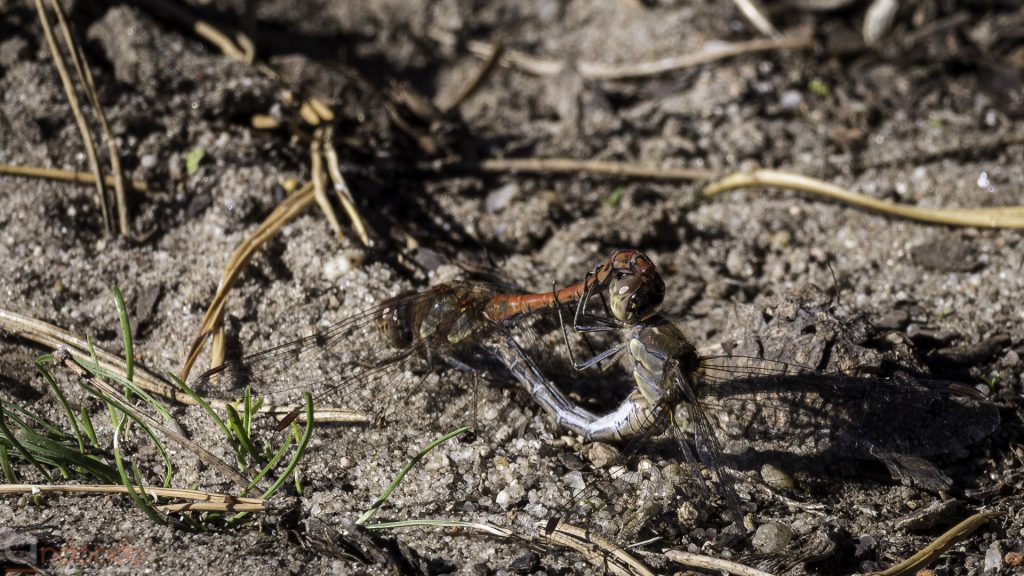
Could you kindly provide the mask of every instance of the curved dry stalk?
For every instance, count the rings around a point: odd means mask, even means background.
[[[94,185],[97,177],[92,173],[34,166],[23,166],[0,164],[0,174],[40,178],[86,185]],[[143,193],[149,192],[148,185],[143,181],[133,180],[128,183],[133,191]],[[108,175],[103,177],[103,182],[109,186],[114,186],[115,177]]]
[[[290,195],[275,208],[251,235],[242,242],[232,253],[224,270],[216,293],[211,301],[200,325],[199,331],[190,349],[181,372],[181,379],[187,381],[189,374],[205,343],[218,329],[222,325],[224,310],[228,294],[244,267],[256,252],[286,224],[309,208],[315,200],[314,187],[311,183],[307,183]],[[215,350],[215,356],[224,352]]]
[[[586,173],[631,178],[658,180],[677,180],[690,181],[708,180],[714,175],[711,171],[700,169],[676,168],[660,168],[631,163],[588,160],[577,160],[565,158],[495,158],[482,160],[477,163],[460,164],[461,168],[486,172],[519,172],[545,174],[563,174]]]
[[[266,501],[260,498],[235,496],[228,494],[215,493],[189,489],[154,487],[156,486],[136,486],[135,490],[141,490],[151,497],[175,498],[193,501],[190,502],[164,505],[156,507],[166,512],[176,512],[185,510],[230,512],[243,511],[266,511]],[[65,493],[72,494],[126,494],[128,490],[127,486],[116,484],[111,485],[93,484],[71,485],[27,484],[0,484],[0,495],[5,494]]]
[[[773,576],[771,573],[756,569],[733,561],[672,549],[664,552],[667,558],[681,565],[694,568],[724,572],[738,576]]]
[[[741,188],[758,187],[769,187],[808,192],[836,200],[857,207],[903,218],[935,224],[992,228],[1024,228],[1024,206],[1012,206],[992,208],[961,208],[947,209],[910,206],[875,199],[817,179],[793,173],[773,170],[758,170],[748,173],[734,173],[706,186],[702,194],[707,199],[720,193]]]
[[[504,51],[504,39],[500,37],[490,46],[490,54],[484,58],[484,61],[467,83],[466,82],[450,103],[440,107],[440,111],[444,114],[448,114],[459,106],[481,86],[483,82],[493,71],[496,67]]]
[[[935,539],[934,541],[903,561],[883,571],[872,574],[869,576],[901,576],[909,574],[914,574],[928,565],[950,548],[954,544],[969,535],[992,519],[1002,516],[1003,512],[985,512],[972,515]]]
[[[575,67],[582,78],[596,80],[619,80],[659,75],[742,55],[777,50],[804,50],[813,47],[813,38],[808,34],[776,38],[759,39],[743,42],[708,42],[702,50],[692,53],[672,56],[650,61],[620,65],[588,62],[578,62]],[[553,76],[559,74],[566,65],[563,61],[540,59],[520,51],[506,50],[499,60],[500,65],[530,74],[542,76]],[[478,57],[487,58],[493,53],[493,45],[483,42],[469,42],[469,50]]]

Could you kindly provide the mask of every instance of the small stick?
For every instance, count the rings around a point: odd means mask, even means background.
[[[577,62],[576,68],[583,79],[604,80],[618,80],[659,75],[747,54],[778,50],[804,50],[813,47],[813,39],[809,34],[777,38],[759,39],[743,42],[708,42],[702,50],[694,53],[671,56],[651,61],[621,65],[586,62]],[[527,73],[542,76],[554,76],[561,72],[565,65],[562,61],[540,59],[520,51],[506,50],[498,62],[502,65]],[[469,50],[478,57],[488,58],[493,49],[492,45],[482,42],[469,42]]]
[[[766,572],[735,562],[703,555],[696,554],[679,550],[671,549],[664,552],[667,558],[682,565],[690,567],[725,572],[738,576],[774,576],[770,573]]]
[[[327,195],[323,165],[322,151],[324,131],[323,127],[318,127],[315,131],[310,144],[311,172],[311,178],[315,199],[321,210],[327,218],[336,238],[340,240],[344,235],[340,223]]]
[[[944,553],[954,544],[969,535],[992,519],[1002,516],[1003,512],[985,512],[972,515],[941,535],[932,542],[913,555],[901,562],[881,572],[874,573],[868,576],[901,576],[914,573],[930,564],[937,558]]]
[[[228,494],[215,493],[189,489],[154,487],[156,486],[136,486],[135,490],[140,490],[152,497],[177,498],[191,500],[195,502],[165,505],[171,509],[166,511],[194,510],[231,512],[236,511],[266,511],[266,504],[263,499],[251,497],[240,497]],[[94,484],[72,485],[28,484],[0,484],[0,494],[45,493],[55,493],[88,494],[92,493],[119,494],[127,493],[127,487],[122,485],[106,485]],[[158,510],[165,506],[157,506]]]
[[[118,213],[119,233],[126,237],[130,235],[131,231],[127,207],[127,200],[121,163],[118,147],[111,131],[104,111],[95,88],[95,83],[84,54],[79,44],[74,38],[68,25],[62,8],[57,0],[51,0],[52,8],[56,15],[66,43],[71,54],[71,58],[82,85],[84,91],[92,106],[102,134],[107,146],[115,194],[115,203]]]
[[[505,172],[548,173],[588,173],[631,178],[658,180],[710,180],[714,174],[710,171],[701,169],[673,168],[660,168],[630,163],[587,160],[578,160],[562,158],[497,158],[483,160],[476,164],[462,164],[466,168],[479,170],[483,172]]]
[[[471,79],[462,88],[450,103],[440,109],[446,115],[458,107],[482,85],[484,80],[493,72],[501,58],[504,51],[504,39],[500,37],[491,45],[490,53]]]
[[[752,187],[770,187],[807,192],[834,199],[853,206],[913,220],[936,224],[990,228],[1024,228],[1024,206],[1012,206],[989,208],[968,208],[946,209],[911,206],[875,199],[823,181],[794,173],[772,170],[757,170],[750,173],[737,172],[706,186],[702,196],[709,198],[726,191]]]
[[[34,0],[46,41],[60,79],[84,144],[89,165],[93,175],[105,230],[108,235],[112,235],[112,221],[103,178],[99,168],[95,145],[86,120],[83,113],[69,73],[57,43],[44,6],[41,0]]]
[[[34,177],[86,185],[95,185],[95,175],[87,172],[71,171],[53,168],[30,166],[20,166],[4,164],[0,164],[0,174],[16,176]],[[144,181],[132,180],[129,184],[134,192],[146,193],[150,191]],[[103,177],[104,183],[109,186],[114,186],[114,177],[108,175]]]
[[[354,199],[340,168],[339,158],[333,142],[333,126],[328,125],[324,131],[323,142],[324,159],[326,160],[328,172],[332,181],[335,192],[343,208],[348,216],[357,235],[364,246],[371,247],[373,243],[370,237],[367,226],[356,206]]]

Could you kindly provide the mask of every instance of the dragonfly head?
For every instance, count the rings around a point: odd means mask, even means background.
[[[613,316],[619,321],[625,324],[635,324],[642,321],[656,313],[664,299],[665,291],[665,283],[657,272],[653,268],[642,274],[626,274],[618,275],[610,281],[608,291],[609,298],[608,303]]]

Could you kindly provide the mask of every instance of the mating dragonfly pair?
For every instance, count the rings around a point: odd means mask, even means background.
[[[248,386],[271,402],[295,402],[305,390],[313,390],[320,405],[326,398],[376,414],[387,398],[401,396],[404,387],[424,386],[414,367],[442,363],[464,370],[511,374],[562,430],[574,432],[587,440],[629,443],[626,454],[656,436],[673,435],[675,449],[696,473],[698,491],[709,494],[698,468],[701,463],[714,474],[732,521],[743,528],[743,510],[722,448],[716,414],[728,418],[730,410],[741,408],[747,414],[742,430],[780,451],[799,443],[802,454],[831,453],[870,458],[888,454],[924,456],[946,452],[979,440],[999,425],[998,410],[974,390],[947,382],[916,379],[900,381],[820,372],[790,364],[752,357],[702,357],[675,322],[658,312],[665,297],[665,284],[653,262],[638,250],[620,250],[574,285],[544,293],[510,294],[491,284],[476,282],[450,283],[387,300],[315,335],[223,365],[202,375],[193,386],[202,393],[230,395]],[[567,355],[575,369],[583,373],[606,360],[621,359],[631,392],[612,410],[600,415],[575,403],[546,375],[517,328],[538,315],[558,318]],[[577,485],[572,502],[555,508],[579,522],[573,503],[593,513],[595,501],[611,497],[598,492],[613,479]],[[569,335],[608,332],[612,346],[577,363]]]

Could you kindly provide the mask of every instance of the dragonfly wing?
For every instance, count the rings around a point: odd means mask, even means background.
[[[881,453],[927,456],[950,451],[977,441],[995,429],[1000,421],[996,407],[974,390],[952,382],[919,379],[860,377],[844,373],[824,373],[786,363],[743,357],[722,357],[703,360],[700,376],[708,403],[716,407],[721,418],[729,422],[723,427],[730,435],[756,441],[760,449],[790,452],[800,455],[872,456]]]

